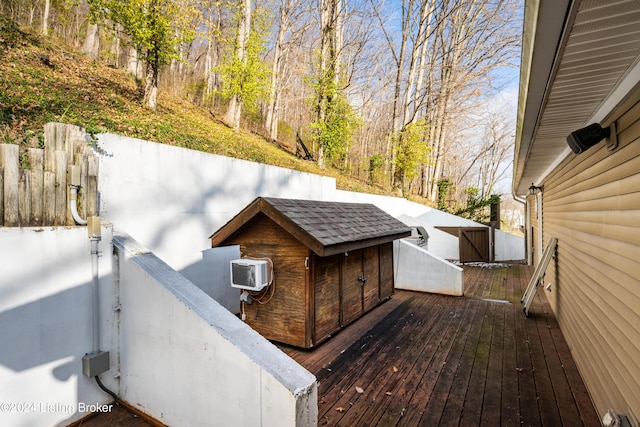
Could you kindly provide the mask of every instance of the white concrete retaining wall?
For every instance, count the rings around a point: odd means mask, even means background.
[[[180,271],[201,261],[201,251],[210,248],[209,236],[258,196],[310,199],[324,199],[326,193],[335,190],[335,179],[201,152],[112,134],[102,134],[97,136],[101,152],[99,168],[100,214],[147,247],[175,269]]]
[[[100,376],[105,385],[133,405],[170,425],[296,426],[315,426],[317,421],[317,390],[313,376],[183,277],[127,236],[118,235],[115,256],[111,225],[102,226],[102,239],[99,244],[100,332],[100,349],[110,352],[111,369]],[[86,227],[0,228],[0,406],[0,426],[63,426],[87,416],[90,405],[107,404],[113,399],[82,373],[82,357],[93,350],[91,254]],[[233,248],[225,248],[221,257],[230,256]]]
[[[394,244],[394,254],[395,288],[409,290],[459,296],[463,295],[463,269],[405,240],[396,240]]]
[[[459,260],[459,238],[436,228],[423,220],[405,215],[402,215],[397,218],[410,227],[423,226],[429,235],[427,250],[432,254],[440,258],[447,260]]]
[[[192,265],[181,271],[182,275],[200,288],[208,295],[233,313],[237,314],[240,313],[240,290],[230,286],[231,281],[230,272],[230,261],[241,257],[239,246],[234,245],[225,247],[210,248],[202,251],[202,261]]]
[[[317,389],[315,377],[246,325],[198,288],[124,233],[116,233],[114,244],[118,252],[120,298],[123,309],[121,317],[121,394],[124,399],[155,418],[169,425],[182,426],[203,426],[207,425],[280,427],[285,426],[314,426],[317,422]]]
[[[457,238],[432,228],[438,225],[479,225],[473,222],[401,198],[335,190],[335,179],[201,152],[112,134],[97,135],[100,151],[100,214],[140,242],[231,311],[238,312],[237,295],[224,280],[226,255],[205,252],[210,246],[209,236],[258,196],[265,196],[367,203],[373,203],[393,216],[405,215],[413,218],[428,229],[430,235],[429,250],[444,259],[459,259]],[[500,252],[504,259],[518,259],[512,252]]]
[[[348,202],[371,203],[410,226],[423,226],[430,236],[429,243],[429,252],[444,259],[453,260],[459,260],[459,247],[458,238],[433,227],[440,226],[475,227],[486,227],[485,225],[401,198],[375,195],[337,190],[332,194],[328,192],[331,200]],[[496,230],[495,249],[495,261],[503,261],[524,260],[524,238],[522,237]]]
[[[495,261],[506,261],[525,260],[525,246],[524,237],[501,231],[502,230],[495,230]]]
[[[90,244],[85,227],[54,228],[0,228],[0,426],[44,426],[65,425],[88,415],[83,405],[105,404],[113,400],[99,388],[93,380],[82,374],[82,357],[93,350],[92,319],[92,277]],[[109,283],[112,279],[111,258],[111,228],[103,225],[99,250],[104,256],[99,258],[101,309],[104,314],[101,324],[101,349],[109,350],[113,344],[110,289]],[[116,384],[106,379],[105,383],[112,387]]]
[[[397,217],[404,214],[408,216],[415,217],[422,215],[434,209],[433,208],[413,202],[403,198],[386,196],[340,190],[336,190],[332,193],[328,193],[328,200],[341,202],[362,203],[371,203],[393,216]]]

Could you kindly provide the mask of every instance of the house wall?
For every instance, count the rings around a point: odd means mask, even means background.
[[[82,374],[82,357],[93,350],[92,295],[92,275],[90,245],[86,228],[79,227],[39,228],[0,228],[0,426],[41,426],[66,425],[87,415],[86,405],[106,404],[112,401],[111,397],[98,388],[97,383]],[[99,258],[98,265],[102,314],[100,349],[113,350],[115,340],[109,284],[112,278],[111,259],[111,227],[103,226],[98,250],[104,255]],[[118,386],[111,376],[103,375],[103,383],[114,389]]]
[[[640,102],[617,117],[619,148],[610,153],[603,142],[580,155],[571,155],[554,170],[544,182],[543,203],[543,238],[546,244],[550,237],[558,237],[558,255],[548,268],[545,283],[552,283],[552,293],[546,293],[599,414],[603,415],[610,408],[621,414],[626,415],[638,426],[640,415],[640,296],[640,156]]]
[[[195,426],[216,425],[241,426],[314,426],[317,422],[317,388],[315,377],[206,295],[198,288],[124,233],[119,233],[114,237],[119,275],[120,302],[123,308],[121,316],[121,395],[123,399],[162,422],[173,426],[191,425]]]

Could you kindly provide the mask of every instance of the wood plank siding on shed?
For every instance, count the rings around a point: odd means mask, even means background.
[[[252,300],[251,304],[239,303],[248,324],[266,338],[304,348],[310,348],[327,339],[341,328],[354,321],[390,297],[393,292],[393,240],[410,235],[410,228],[373,205],[289,199],[257,198],[211,236],[213,247],[221,245],[239,245],[242,257],[268,260],[273,268],[273,282],[259,292],[248,292]]]
[[[247,322],[260,334],[274,340],[282,342],[290,342],[294,339],[293,345],[306,346],[304,338],[307,334],[308,323],[305,315],[307,302],[309,299],[308,280],[306,276],[305,259],[309,255],[309,250],[290,234],[283,232],[282,228],[269,218],[262,214],[258,214],[254,220],[245,228],[245,232],[240,234],[234,239],[233,243],[239,245],[241,253],[253,258],[269,257],[277,267],[274,276],[274,291],[273,296],[269,302],[270,310],[260,310],[260,305],[256,302],[246,307]]]
[[[602,144],[578,156],[572,154],[545,179],[543,195],[543,239],[545,243],[552,237],[558,238],[558,255],[548,268],[544,283],[552,283],[552,290],[547,296],[600,414],[611,408],[627,417],[638,426],[640,415],[640,102],[620,114],[616,120],[619,148],[612,153]],[[538,233],[537,221],[532,217],[532,227]]]

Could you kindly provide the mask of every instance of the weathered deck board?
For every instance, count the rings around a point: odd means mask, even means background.
[[[162,427],[164,424],[140,415],[131,410],[124,405],[112,403],[111,412],[95,413],[73,423],[68,427]]]
[[[314,350],[303,351],[287,347],[281,348],[317,376],[318,382],[319,425],[344,426],[492,425],[517,426],[598,426],[599,420],[542,289],[538,290],[528,318],[523,315],[520,300],[532,271],[528,266],[514,265],[509,267],[487,268],[465,266],[465,298],[397,291],[392,300],[379,307]]]
[[[393,298],[370,312],[315,349],[308,351],[281,345],[284,351],[317,376],[318,383],[319,425],[338,426],[492,426],[599,426],[600,422],[542,289],[538,290],[527,319],[523,315],[520,300],[533,269],[521,265],[499,268],[464,267],[466,296],[461,298],[396,290]],[[102,415],[83,421],[82,426],[123,425],[151,425],[128,414],[123,410],[108,417]]]

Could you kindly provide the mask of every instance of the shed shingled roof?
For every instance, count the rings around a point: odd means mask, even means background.
[[[410,230],[406,225],[372,204],[335,202],[258,197],[250,204],[211,236],[213,247],[219,245],[257,215],[261,213],[267,216],[319,255],[325,256],[349,250],[353,250],[387,242],[410,235]]]

